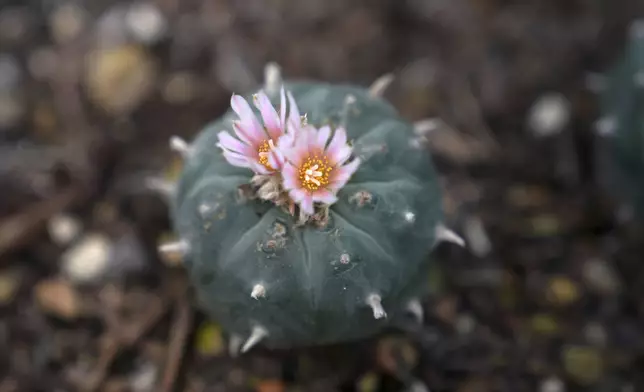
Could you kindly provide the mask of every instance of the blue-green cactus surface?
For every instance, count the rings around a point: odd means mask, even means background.
[[[621,56],[608,72],[606,88],[600,97],[601,109],[603,118],[599,123],[599,130],[607,134],[602,142],[603,153],[608,155],[606,175],[604,179],[609,185],[611,190],[619,190],[620,196],[627,195],[624,199],[632,204],[639,216],[644,217],[644,19],[632,23],[628,41]]]
[[[321,224],[309,223],[298,226],[297,218],[274,204],[249,197],[249,182],[254,174],[247,169],[230,165],[216,146],[218,131],[232,130],[231,121],[237,117],[232,111],[207,126],[193,141],[172,202],[172,216],[176,232],[188,246],[185,258],[185,265],[204,309],[230,333],[246,338],[253,336],[268,347],[281,348],[326,344],[364,338],[376,333],[403,314],[408,301],[425,293],[431,251],[438,242],[436,228],[442,223],[441,194],[429,152],[415,144],[413,126],[401,118],[390,104],[359,87],[303,82],[285,84],[310,125],[344,124],[355,154],[363,161],[349,182],[338,194],[339,200],[329,208],[328,220]],[[279,104],[279,94],[270,97],[274,105]],[[350,96],[355,99],[352,104],[345,104]]]

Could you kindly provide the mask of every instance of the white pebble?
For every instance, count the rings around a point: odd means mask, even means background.
[[[109,262],[109,257],[111,249],[111,242],[106,235],[95,233],[87,235],[71,248],[63,254],[61,268],[63,273],[73,281],[77,283],[90,283],[101,277],[106,272]]]
[[[154,385],[156,381],[158,374],[158,367],[151,363],[145,363],[136,367],[136,369],[133,374],[129,378],[129,382],[130,386],[134,392],[150,392],[154,390]]]
[[[483,257],[487,255],[492,249],[492,245],[481,220],[477,217],[470,217],[467,221],[464,228],[464,233],[468,241],[469,247],[476,256]]]
[[[605,330],[603,326],[596,322],[589,322],[584,328],[584,335],[587,341],[596,346],[603,347],[607,342],[607,335]]]
[[[55,243],[62,246],[67,245],[77,237],[81,230],[81,224],[78,219],[66,214],[58,214],[51,218],[48,223],[48,228],[50,236]]]
[[[135,39],[144,43],[153,43],[157,41],[162,37],[166,30],[167,26],[165,18],[156,6],[152,4],[143,2],[131,6],[126,15],[126,23],[130,32]]]
[[[537,136],[546,137],[561,132],[568,122],[570,115],[570,103],[564,96],[558,93],[550,93],[539,98],[531,108],[528,118],[528,122],[531,129]]]
[[[564,384],[559,378],[552,376],[542,382],[540,388],[540,392],[564,392],[565,388]]]
[[[476,326],[476,322],[474,318],[469,314],[465,313],[458,316],[455,323],[456,329],[460,335],[468,335],[473,332]]]

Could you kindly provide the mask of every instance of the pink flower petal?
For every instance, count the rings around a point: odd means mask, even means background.
[[[313,200],[317,202],[323,203],[327,205],[331,205],[335,203],[338,199],[336,195],[331,191],[326,189],[319,189],[313,193]]]
[[[234,95],[231,99],[231,107],[239,117],[241,125],[240,129],[244,132],[244,134],[254,141],[260,139],[266,139],[267,135],[263,127],[259,122],[250,106],[242,96],[238,95]]]
[[[273,148],[269,153],[268,158],[268,164],[276,171],[281,169],[284,163],[285,159],[284,155],[281,150],[277,148]]]
[[[250,131],[246,128],[244,124],[239,121],[233,121],[233,128],[237,137],[250,146],[255,148],[263,142],[267,136],[258,137],[261,136],[255,132]]]
[[[309,146],[308,142],[310,134],[310,129],[304,128],[299,131],[297,135],[294,135],[294,144],[290,148],[286,148],[282,149],[283,152],[287,160],[291,162],[294,165],[299,167],[309,154]]]
[[[330,181],[329,188],[336,191],[344,187],[351,177],[357,170],[360,164],[360,159],[356,158],[349,163],[345,165],[336,168],[332,171]]]
[[[280,123],[280,119],[275,109],[269,99],[267,95],[263,92],[259,92],[255,97],[255,106],[259,109],[266,129],[270,137],[275,140],[283,133]]]
[[[318,146],[322,146],[322,148],[326,147],[329,137],[331,133],[331,129],[328,125],[320,128],[318,131],[316,143]]]
[[[303,199],[300,203],[300,207],[305,213],[309,215],[314,215],[313,199],[311,194],[305,191],[305,195]]]
[[[301,189],[292,189],[289,193],[290,198],[296,203],[298,204],[302,203],[307,196],[307,192],[305,190]]]
[[[331,157],[337,157],[341,156],[341,149],[347,146],[347,138],[346,131],[341,126],[335,130],[335,133],[327,149],[327,154]]]
[[[282,178],[282,185],[286,190],[290,190],[297,189],[300,185],[298,179],[298,171],[296,167],[289,163],[287,163],[282,166],[281,170]]]
[[[285,90],[283,86],[282,87],[280,93],[280,124],[284,127],[286,127],[286,114],[287,104],[285,94]]]
[[[287,94],[289,102],[289,127],[293,127],[297,129],[301,123],[301,116],[296,102],[293,96],[290,91]]]
[[[217,145],[221,148],[227,150],[239,153],[245,155],[249,155],[252,153],[252,149],[248,145],[244,144],[237,139],[230,135],[229,131],[222,131],[218,133],[218,137],[219,141]]]
[[[251,160],[250,162],[250,166],[253,171],[258,174],[271,174],[272,172],[267,167],[260,163],[256,160]]]
[[[344,164],[350,157],[352,152],[352,148],[346,145],[332,152],[327,152],[328,157],[334,166],[338,166]]]
[[[234,166],[250,168],[252,166],[248,159],[245,156],[227,151],[223,151],[223,155],[227,162]]]

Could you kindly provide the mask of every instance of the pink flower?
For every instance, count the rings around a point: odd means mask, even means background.
[[[237,138],[233,137],[228,131],[221,131],[218,135],[219,141],[216,145],[223,150],[224,157],[231,165],[250,168],[257,174],[271,174],[280,170],[284,163],[284,156],[278,147],[288,146],[293,140],[293,135],[301,126],[301,119],[297,105],[291,93],[281,89],[280,113],[279,115],[264,92],[260,92],[253,97],[254,104],[260,112],[262,121],[261,123],[248,103],[241,95],[233,95],[231,99],[231,106],[240,119],[232,123]],[[286,116],[286,94],[290,108],[288,118]]]
[[[344,128],[337,128],[332,138],[330,126],[324,126],[319,129],[307,125],[299,130],[295,138],[293,148],[283,150],[287,162],[282,166],[283,188],[288,191],[291,199],[300,206],[304,213],[314,215],[314,202],[330,205],[337,201],[336,193],[347,183],[360,164],[360,160],[356,158],[347,163],[352,153],[352,149],[347,143],[347,135]]]

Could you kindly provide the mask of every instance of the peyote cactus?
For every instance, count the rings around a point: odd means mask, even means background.
[[[461,239],[442,224],[441,195],[429,153],[420,144],[413,127],[398,116],[394,108],[379,97],[389,77],[379,79],[370,90],[351,86],[304,82],[282,83],[278,68],[269,65],[264,89],[248,97],[232,95],[230,112],[206,127],[190,145],[175,137],[170,144],[186,158],[177,186],[171,190],[172,218],[181,241],[161,246],[162,251],[181,251],[198,296],[206,311],[234,336],[245,341],[240,351],[244,352],[260,342],[272,348],[318,345],[362,338],[374,334],[408,310],[421,317],[418,297],[424,293],[430,252],[440,239],[463,244]]]
[[[602,168],[607,171],[603,178],[608,184],[610,189],[617,189],[627,194],[638,215],[644,216],[644,161],[644,20],[637,20],[631,25],[629,38],[623,54],[619,60],[608,72],[606,87],[601,95],[600,100],[603,117],[598,123],[598,131],[606,137],[605,142],[600,145],[600,157],[606,159]]]

